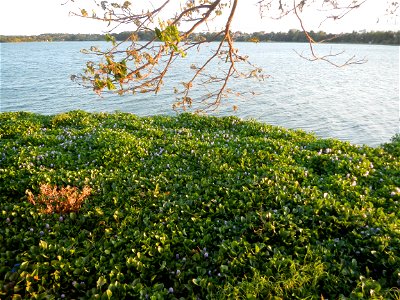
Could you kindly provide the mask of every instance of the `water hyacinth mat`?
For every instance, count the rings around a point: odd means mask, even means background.
[[[0,114],[0,254],[0,299],[322,299],[400,299],[400,138],[396,135],[391,142],[376,148],[358,146],[332,139],[320,139],[310,134],[231,117],[208,117],[192,115],[141,117],[126,113],[92,114],[81,111],[74,111],[69,113],[47,116],[18,112]]]

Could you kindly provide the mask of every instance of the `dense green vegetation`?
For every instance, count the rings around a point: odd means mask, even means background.
[[[26,113],[0,113],[0,254],[0,298],[73,299],[81,298],[124,299],[277,299],[400,299],[400,137],[378,148],[362,147],[332,139],[324,140],[304,132],[288,130],[234,117],[206,117],[184,114],[174,117],[159,116],[142,118],[127,113],[94,114],[77,111],[53,116],[45,116]],[[46,214],[27,200],[26,190],[38,195],[40,185],[46,183],[59,186],[92,187],[92,192],[78,212]]]
[[[336,36],[332,34],[321,31],[317,32],[311,31],[310,36],[316,41],[326,40],[326,43],[380,44],[389,45],[400,45],[400,31],[395,32],[387,31],[358,32],[344,33]],[[308,42],[306,37],[302,31],[296,30],[291,30],[287,32],[273,32],[269,33],[265,32],[261,32],[247,33],[237,32],[233,34],[234,40],[238,42],[260,41],[261,42]],[[0,42],[22,42],[45,41],[103,41],[106,39],[105,35],[99,34],[42,34],[35,36],[0,36]],[[154,31],[140,31],[134,34],[135,39],[145,41],[152,40],[155,36]],[[205,33],[198,33],[191,36],[194,39],[212,41],[218,40],[215,33],[207,32]],[[116,40],[123,41],[132,37],[132,32],[111,33]]]

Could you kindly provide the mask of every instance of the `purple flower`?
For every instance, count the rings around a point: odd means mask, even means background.
[[[61,222],[65,219],[61,216],[59,218],[60,223]]]
[[[204,255],[205,258],[208,258],[208,254],[209,256],[208,252],[205,252]]]
[[[174,294],[174,290],[171,286],[168,291],[168,292],[172,294],[173,292]]]

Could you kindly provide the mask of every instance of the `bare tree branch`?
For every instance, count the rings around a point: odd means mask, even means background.
[[[336,53],[330,53],[326,55],[321,56],[317,55],[313,46],[316,42],[310,35],[308,31],[305,29],[302,18],[300,16],[298,10],[298,5],[296,5],[296,0],[294,0],[294,6],[293,10],[307,39],[309,44],[309,48],[311,53],[311,58],[307,57],[302,54],[299,54],[296,50],[295,52],[301,57],[310,61],[318,61],[318,60],[327,62],[332,65],[339,68],[354,64],[362,64],[366,62],[366,59],[357,59],[353,56],[349,58],[340,64],[334,62],[331,58],[337,57],[345,53],[344,51]],[[323,41],[318,42],[322,43]]]

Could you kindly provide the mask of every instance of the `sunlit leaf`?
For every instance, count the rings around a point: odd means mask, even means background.
[[[81,9],[81,14],[83,17],[87,17],[88,16],[88,12],[84,9]]]

